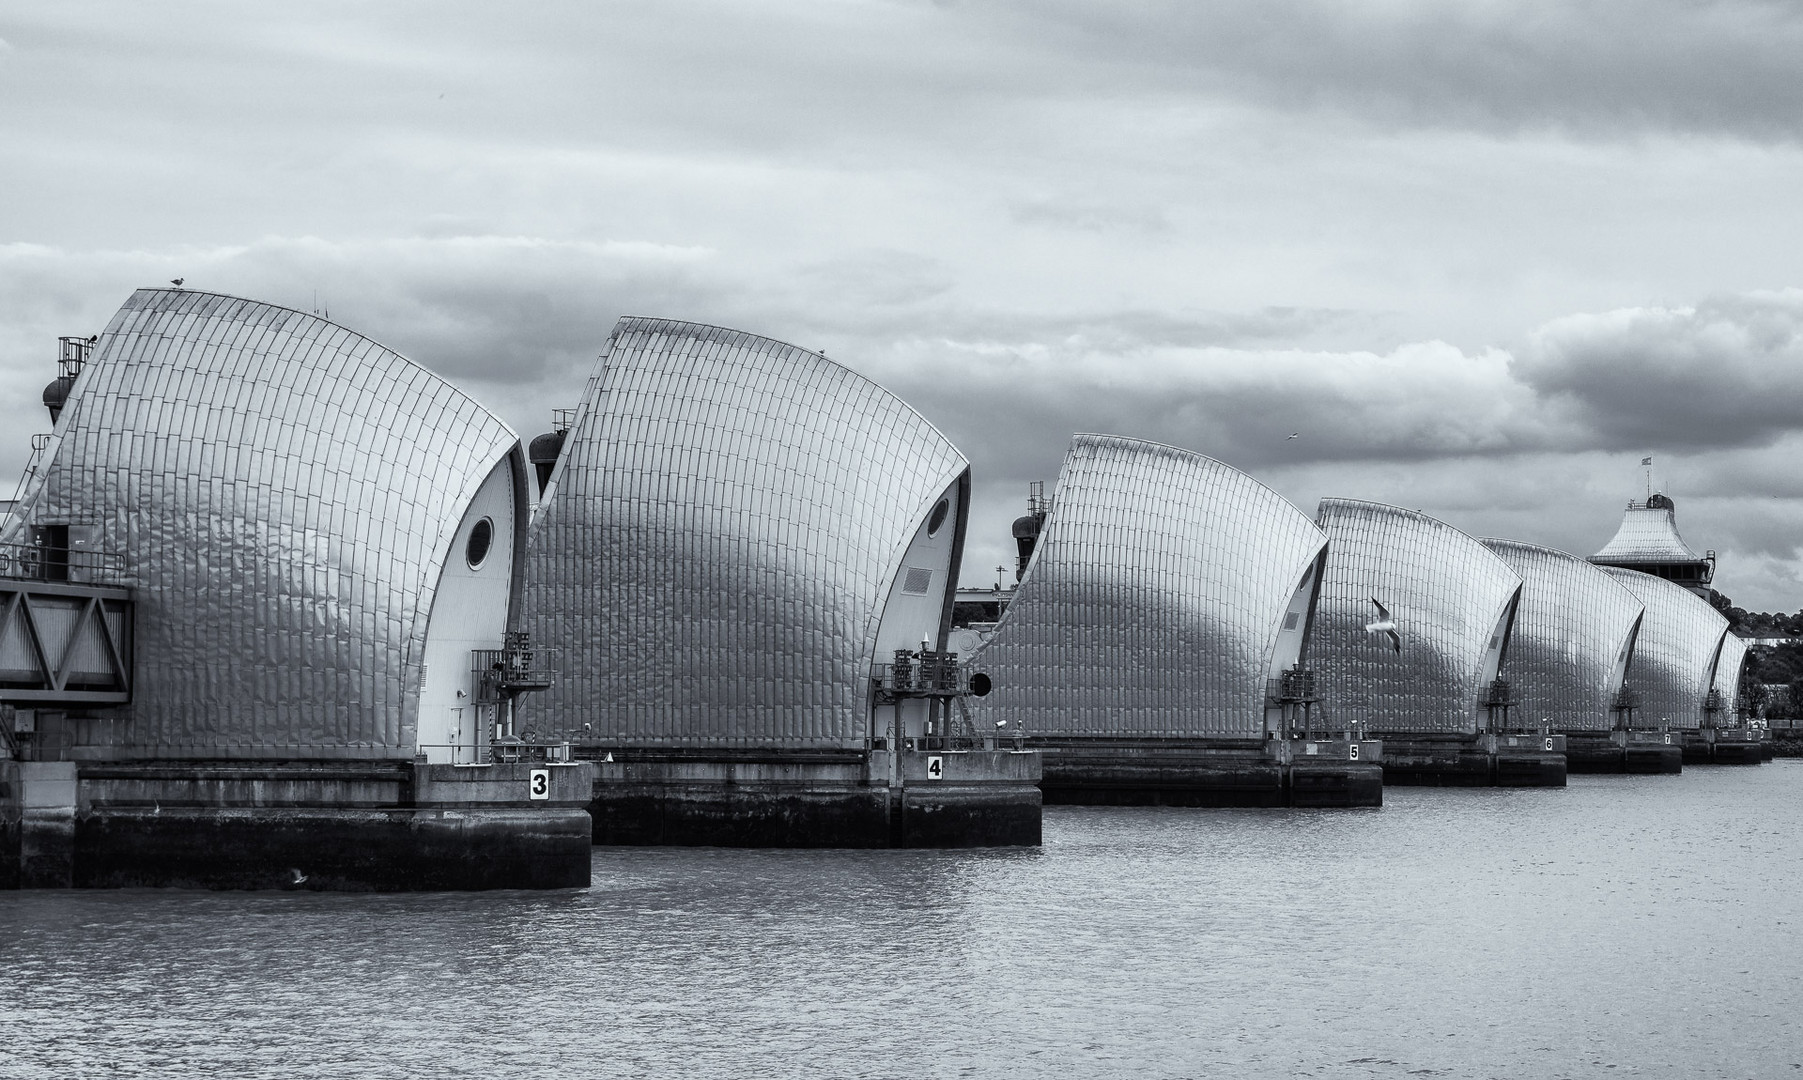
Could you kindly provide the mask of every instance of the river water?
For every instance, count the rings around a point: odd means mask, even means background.
[[[298,1077],[871,1076],[1768,1077],[1803,1071],[1803,761],[1750,768],[1690,768],[1680,777],[1573,777],[1567,790],[1387,790],[1381,811],[1048,809],[1043,850],[864,852],[598,848],[587,892],[389,895],[114,892],[0,894],[0,1077],[187,1075]]]

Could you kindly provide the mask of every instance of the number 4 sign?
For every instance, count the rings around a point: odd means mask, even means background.
[[[550,771],[546,769],[531,769],[529,775],[529,795],[531,800],[549,800]]]
[[[939,756],[928,756],[926,774],[929,780],[942,780],[944,776],[943,758]]]

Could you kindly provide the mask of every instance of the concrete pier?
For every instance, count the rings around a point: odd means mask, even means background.
[[[1764,745],[1766,733],[1758,729],[1702,727],[1683,731],[1683,757],[1686,764],[1757,765],[1768,759]]]
[[[584,809],[592,784],[592,767],[579,763],[520,763],[479,766],[428,765],[424,762],[206,763],[114,762],[4,762],[0,774],[0,887],[158,887],[394,891],[585,887],[589,882],[590,819]]]
[[[1562,787],[1567,784],[1566,736],[1555,734],[1475,734],[1384,733],[1383,783],[1389,785],[1538,787]]]
[[[1221,807],[1373,807],[1382,805],[1384,743],[1376,740],[1317,739],[1125,740],[1037,737],[1029,741],[1045,755],[1041,788],[1047,804]]]
[[[831,848],[1037,846],[1041,841],[1040,755],[1029,750],[905,750],[893,761],[888,750],[737,753],[722,751],[654,751],[578,747],[595,770],[589,808],[595,844]]]
[[[1613,774],[1676,774],[1681,773],[1684,759],[1682,733],[1638,730],[1567,732],[1567,768],[1569,773]]]

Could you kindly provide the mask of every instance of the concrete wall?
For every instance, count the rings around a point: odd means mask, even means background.
[[[593,768],[585,764],[518,764],[472,767],[410,763],[260,764],[256,763],[0,762],[0,887],[172,887],[365,891],[512,888],[579,888],[588,885],[592,824],[583,806],[592,796]]]

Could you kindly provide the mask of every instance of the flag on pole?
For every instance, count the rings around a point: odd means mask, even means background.
[[[1650,456],[1642,459],[1641,464],[1644,466],[1650,466],[1654,460]]]

